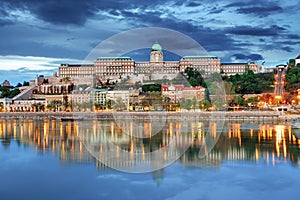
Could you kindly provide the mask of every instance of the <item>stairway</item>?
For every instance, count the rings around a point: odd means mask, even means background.
[[[12,100],[26,100],[31,99],[32,94],[33,90],[37,88],[39,86],[29,86],[29,87],[16,96],[12,98],[14,99]]]

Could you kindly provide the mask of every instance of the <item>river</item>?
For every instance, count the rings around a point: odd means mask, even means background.
[[[289,124],[267,123],[215,121],[152,119],[127,119],[70,121],[63,122],[56,119],[0,119],[0,189],[1,199],[7,200],[12,199],[44,199],[86,199],[197,199],[270,199],[297,198],[300,185],[300,141],[294,134]]]

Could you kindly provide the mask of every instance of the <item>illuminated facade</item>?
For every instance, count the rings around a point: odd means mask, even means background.
[[[62,77],[82,78],[91,78],[93,77],[94,69],[94,65],[90,64],[86,65],[70,64],[61,64],[59,68],[59,76]]]
[[[134,74],[134,61],[129,57],[102,57],[97,59],[94,63],[94,69],[93,74],[100,78],[104,80],[108,78],[118,78],[126,76],[130,76]]]
[[[146,79],[161,79],[165,78],[167,79],[174,78],[174,76],[180,72],[182,72],[188,67],[192,67],[200,71],[203,71],[208,74],[216,72],[220,72],[220,59],[216,57],[202,56],[186,56],[179,60],[181,61],[164,61],[163,52],[162,47],[156,42],[152,47],[150,54],[150,61],[146,62],[135,62],[132,58],[128,57],[101,57],[96,60],[93,64],[83,65],[76,65],[62,64],[59,68],[59,77],[82,78],[91,78],[96,77],[103,80],[112,79],[120,79],[133,76],[144,75]]]
[[[259,72],[259,66],[255,63],[252,62],[248,63],[221,63],[220,69],[222,70],[220,71],[227,75],[243,74],[247,69],[252,70],[254,72]]]
[[[170,103],[175,103],[182,102],[182,100],[190,99],[191,100],[194,98],[198,101],[204,100],[205,94],[205,88],[201,87],[202,86],[192,87],[184,87],[184,85],[163,85],[161,86],[162,96],[166,97],[170,99]]]
[[[211,74],[216,72],[220,72],[220,59],[217,57],[199,56],[184,56],[180,61],[180,71],[183,72],[187,67],[191,67],[198,70],[198,71],[203,72],[206,74]]]

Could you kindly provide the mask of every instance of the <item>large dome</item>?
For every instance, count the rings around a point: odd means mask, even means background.
[[[161,51],[162,53],[162,48],[158,43],[154,43],[156,44],[153,44],[152,49],[152,51]]]

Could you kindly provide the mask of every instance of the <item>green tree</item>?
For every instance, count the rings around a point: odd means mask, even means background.
[[[143,92],[148,92],[161,91],[161,84],[154,83],[156,84],[148,84],[142,85],[142,88]]]
[[[0,94],[1,92],[0,98],[8,97],[9,95],[9,89],[6,87],[2,86],[1,88],[0,86]]]
[[[295,67],[295,59],[290,59],[288,63],[289,67],[292,67],[290,68]]]
[[[15,86],[18,87],[22,87],[22,84],[20,82]]]
[[[192,97],[194,98],[191,100],[191,105],[194,110],[194,112],[197,106],[197,101],[196,97]]]
[[[211,105],[209,101],[207,100],[203,100],[199,102],[199,108],[203,110],[204,110],[208,109]]]
[[[205,81],[202,76],[203,72],[201,72],[193,68],[189,67],[187,67],[184,72],[186,74],[187,78],[188,81],[191,86],[196,87],[194,86],[199,86],[206,87],[206,85]]]
[[[269,92],[273,90],[272,86],[274,82],[274,78],[273,73],[262,73],[256,74],[251,70],[246,70],[246,72],[241,75],[238,74],[233,76],[230,76],[229,80],[225,81],[230,81],[233,85],[236,93],[241,94],[258,94],[264,92]]]
[[[23,86],[29,86],[30,83],[26,81],[24,81],[23,84]]]
[[[297,66],[290,68],[288,68],[286,76],[286,79],[287,83],[285,87],[287,91],[294,93],[296,92],[296,90],[300,88],[300,65],[298,64]]]
[[[40,103],[35,103],[31,105],[35,108],[36,113],[37,112],[44,111],[45,107],[44,104],[43,104],[39,102]]]
[[[192,105],[192,100],[190,99],[185,100],[181,105],[181,108],[185,109],[190,110]]]
[[[19,94],[20,94],[20,90],[17,88],[15,89],[14,89],[10,91],[9,90],[8,98],[12,98]]]

